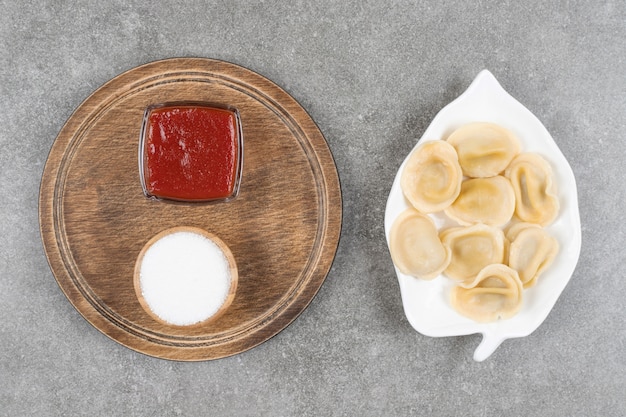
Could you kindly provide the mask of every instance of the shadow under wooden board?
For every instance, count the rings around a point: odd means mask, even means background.
[[[154,62],[129,70],[106,83],[83,102],[62,128],[52,147],[42,178],[39,210],[41,234],[50,266],[59,285],[71,303],[97,329],[127,347],[152,356],[169,359],[191,361],[215,359],[239,353],[266,341],[286,327],[306,308],[324,281],[333,261],[339,240],[342,217],[341,191],[334,161],[324,137],[306,111],[286,92],[269,80],[249,70],[227,62],[198,58],[178,58]],[[243,172],[239,196],[232,201],[212,204],[169,203],[145,198],[140,181],[138,163],[138,142],[144,111],[148,105],[175,101],[204,101],[235,106],[240,112],[244,141]],[[239,272],[239,282],[235,298],[226,312],[216,320],[201,326],[171,326],[154,320],[140,305],[133,286],[133,273],[136,260],[146,242],[161,231],[178,226],[198,227],[216,235],[228,245],[236,259]]]

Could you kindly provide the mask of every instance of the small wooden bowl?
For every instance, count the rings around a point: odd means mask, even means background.
[[[137,258],[134,270],[134,288],[138,299],[142,307],[152,318],[161,323],[170,326],[189,328],[198,327],[202,326],[214,321],[228,309],[234,299],[238,283],[238,270],[235,259],[230,249],[223,241],[213,234],[201,228],[186,226],[180,226],[167,229],[157,234],[148,241],[142,249]],[[166,236],[180,232],[186,232],[200,235],[215,243],[225,256],[229,266],[230,280],[230,287],[225,300],[217,311],[213,314],[205,319],[195,323],[187,325],[174,324],[163,319],[156,314],[150,307],[143,295],[141,286],[140,273],[144,257],[149,248],[155,243]]]

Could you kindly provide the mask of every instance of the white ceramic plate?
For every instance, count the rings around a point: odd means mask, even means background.
[[[484,69],[464,93],[438,113],[418,143],[447,138],[455,129],[468,122],[483,121],[497,123],[514,132],[522,143],[522,151],[537,152],[551,163],[559,190],[561,208],[558,218],[545,229],[559,241],[560,250],[552,265],[542,275],[535,286],[524,291],[524,303],[520,312],[512,318],[491,323],[477,323],[458,314],[449,304],[449,294],[453,281],[441,275],[430,282],[402,274],[396,267],[405,314],[414,329],[424,335],[438,337],[483,333],[483,339],[474,354],[475,361],[482,361],[489,357],[505,339],[528,336],[544,321],[571,277],[578,260],[581,244],[581,231],[575,179],[568,162],[543,124],[526,108],[506,92],[490,72]],[[385,215],[385,231],[388,244],[391,226],[399,214],[409,207],[400,187],[400,177],[408,156],[399,169],[392,186],[388,200]],[[442,215],[431,215],[438,227],[442,227],[453,224]]]

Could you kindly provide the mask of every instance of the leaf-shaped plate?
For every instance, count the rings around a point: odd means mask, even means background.
[[[455,282],[441,275],[431,281],[420,280],[402,273],[396,268],[405,314],[412,327],[422,334],[435,337],[454,336],[482,333],[484,338],[474,353],[475,361],[482,361],[489,357],[505,339],[528,336],[544,321],[573,274],[579,256],[581,244],[581,231],[575,177],[569,164],[550,134],[537,117],[504,90],[489,71],[483,70],[464,93],[438,113],[418,143],[446,138],[456,129],[466,123],[480,121],[496,123],[514,132],[522,142],[522,151],[539,153],[551,163],[556,179],[561,207],[558,218],[545,229],[560,243],[560,250],[552,265],[544,272],[534,287],[525,290],[523,307],[519,313],[512,318],[491,323],[477,323],[458,314],[449,304],[449,292]],[[397,216],[410,206],[400,188],[400,177],[407,160],[407,156],[399,169],[392,186],[385,211],[385,227],[387,242],[392,225]],[[451,221],[439,214],[431,215],[438,227],[445,227]]]

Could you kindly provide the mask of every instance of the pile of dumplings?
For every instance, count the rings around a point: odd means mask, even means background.
[[[489,322],[512,317],[522,308],[524,290],[533,286],[553,261],[559,249],[558,241],[544,229],[555,220],[559,211],[559,201],[551,165],[537,153],[522,152],[519,139],[510,131],[494,123],[477,122],[465,125],[456,130],[445,140],[437,140],[423,143],[412,152],[401,175],[401,189],[411,206],[396,219],[390,231],[390,252],[395,265],[402,273],[429,281],[442,274],[456,282],[450,293],[450,303],[457,312],[478,322]],[[438,230],[430,214],[442,213],[454,222],[455,226]]]

